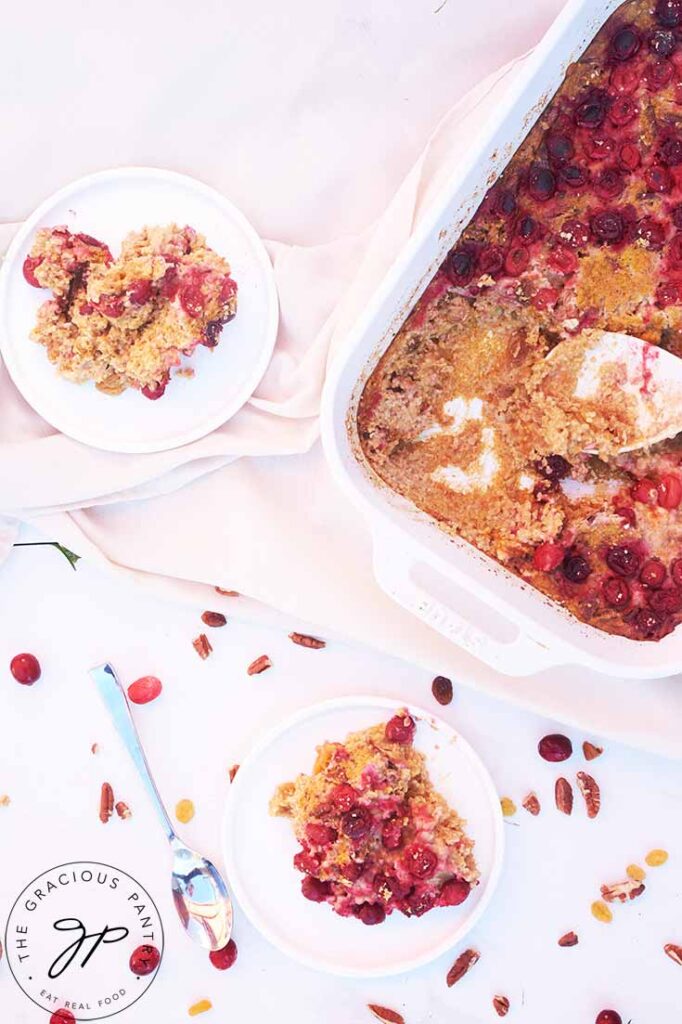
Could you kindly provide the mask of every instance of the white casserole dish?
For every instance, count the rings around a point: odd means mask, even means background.
[[[527,675],[556,665],[577,664],[614,676],[653,678],[682,673],[682,627],[655,644],[608,635],[583,623],[464,540],[448,535],[432,519],[382,483],[364,460],[356,431],[356,409],[365,381],[478,206],[487,188],[503,169],[562,82],[568,65],[578,58],[622,0],[571,0],[531,56],[503,101],[499,116],[481,127],[446,190],[426,214],[348,336],[328,374],[322,406],[322,437],[330,467],[345,490],[366,514],[373,535],[374,571],[380,586],[400,604],[495,669],[508,675]]]

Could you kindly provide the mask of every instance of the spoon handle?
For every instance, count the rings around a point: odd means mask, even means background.
[[[90,674],[94,681],[104,702],[108,709],[119,734],[135,765],[150,797],[155,810],[169,841],[173,841],[175,835],[173,827],[154,782],[131,713],[125,693],[111,665],[107,663],[90,670]]]

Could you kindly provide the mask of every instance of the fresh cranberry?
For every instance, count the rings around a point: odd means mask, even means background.
[[[659,59],[648,64],[645,68],[642,77],[642,81],[646,88],[651,92],[656,92],[665,88],[673,78],[674,70],[673,64],[669,60]]]
[[[356,802],[358,795],[357,791],[349,784],[345,783],[340,783],[331,791],[330,798],[333,805],[339,812],[348,812]]]
[[[564,559],[562,566],[562,571],[564,575],[570,582],[577,583],[582,583],[588,578],[592,571],[589,563],[581,554],[568,554]]]
[[[179,292],[179,299],[181,307],[188,316],[195,319],[200,317],[204,311],[205,299],[202,288],[200,279],[193,275],[187,280],[181,281]]]
[[[658,559],[650,559],[644,563],[640,572],[639,578],[642,583],[651,588],[658,588],[662,586],[665,580],[667,573],[665,565]]]
[[[666,233],[665,226],[652,217],[648,216],[643,218],[638,224],[636,230],[636,237],[647,243],[647,248],[654,250],[662,248],[665,238]]]
[[[212,348],[216,347],[219,341],[223,325],[223,321],[219,320],[214,320],[207,322],[202,335],[202,343],[205,347]]]
[[[675,28],[682,23],[682,0],[659,0],[656,4],[654,12],[656,19],[661,26],[665,28]],[[610,1022],[600,1022],[597,1024],[610,1024]]]
[[[380,924],[385,920],[386,914],[384,907],[379,904],[375,904],[363,903],[355,912],[356,916],[366,925],[370,926]]]
[[[313,902],[324,902],[331,893],[331,883],[308,875],[302,879],[301,886],[301,890],[304,897]]]
[[[150,400],[154,401],[160,399],[165,392],[169,379],[167,376],[163,380],[153,385],[147,385],[141,389],[141,393]]]
[[[238,289],[237,282],[228,275],[223,280],[220,293],[220,302],[228,302],[236,294]]]
[[[568,136],[553,132],[548,132],[545,138],[545,143],[549,157],[555,163],[561,165],[570,161],[574,154],[575,150],[572,140]]]
[[[636,102],[629,96],[621,96],[614,101],[609,110],[608,117],[612,124],[617,127],[623,127],[632,122],[639,115],[639,108]]]
[[[49,1024],[76,1024],[76,1019],[71,1011],[64,1008],[60,1008],[53,1013],[50,1018]]]
[[[618,29],[612,38],[610,50],[613,57],[619,61],[625,61],[629,60],[636,55],[640,48],[641,44],[640,36],[633,24],[627,24]]]
[[[658,29],[651,33],[648,39],[648,48],[657,56],[663,58],[670,57],[674,52],[676,48],[676,37],[673,32],[662,29]]]
[[[306,849],[303,849],[294,856],[293,861],[294,867],[301,872],[308,874],[316,874],[320,866],[320,857],[316,856]]]
[[[145,944],[136,948],[130,956],[129,965],[131,972],[138,976],[145,976],[150,974],[157,969],[160,962],[161,956],[159,950],[153,945]]]
[[[110,318],[118,318],[124,313],[125,307],[124,299],[121,295],[109,294],[107,295],[102,295],[97,303],[97,307],[100,313]]]
[[[632,488],[632,496],[634,500],[647,505],[655,505],[658,501],[658,489],[656,483],[652,480],[648,478],[641,478]]]
[[[452,284],[458,287],[462,287],[470,283],[474,275],[476,264],[476,254],[472,247],[467,246],[464,246],[452,252],[445,261],[444,269]]]
[[[438,899],[439,906],[454,906],[459,905],[465,901],[469,895],[471,890],[470,883],[463,879],[459,878],[453,878],[444,883],[441,889]]]
[[[619,150],[618,157],[621,166],[629,171],[633,171],[641,164],[641,156],[638,147],[633,143],[624,143]]]
[[[640,81],[640,76],[638,71],[633,67],[620,64],[613,68],[610,75],[610,84],[613,90],[618,94],[631,93],[635,91]]]
[[[682,587],[682,557],[677,559],[673,560],[670,566],[670,573],[673,580],[678,586]]]
[[[616,609],[623,609],[629,605],[631,598],[631,593],[629,585],[623,578],[611,577],[605,580],[602,586],[602,592],[605,600],[608,605]]]
[[[682,294],[678,285],[672,281],[664,281],[656,288],[656,304],[661,308],[666,308],[669,306],[679,304],[682,300]]]
[[[436,898],[435,892],[429,889],[416,889],[407,896],[407,904],[412,915],[419,917],[432,909],[435,904]]]
[[[665,616],[652,609],[648,609],[642,608],[637,614],[635,618],[635,626],[639,634],[646,638],[652,637],[659,633],[665,624]],[[662,591],[653,591],[651,598],[664,592]]]
[[[657,486],[657,495],[658,505],[667,510],[673,510],[679,507],[682,500],[682,481],[677,474],[669,473],[661,477]]]
[[[611,546],[607,551],[605,560],[611,570],[618,575],[626,578],[634,576],[640,568],[642,559],[640,554],[633,548],[626,544]]]
[[[389,850],[398,850],[402,844],[403,832],[402,825],[398,817],[385,822],[382,828],[382,845]]]
[[[541,757],[548,762],[557,763],[567,760],[572,754],[573,750],[571,740],[563,734],[549,734],[541,739],[538,744],[538,751]]]
[[[609,244],[615,244],[621,241],[624,235],[625,229],[625,225],[622,217],[617,211],[604,211],[593,216],[590,222],[590,227],[592,234],[598,241]]]
[[[22,269],[25,280],[32,286],[36,288],[41,288],[42,286],[35,276],[35,270],[43,261],[43,257],[35,257],[28,255],[24,261]]]
[[[33,655],[29,653],[22,653],[13,657],[10,663],[10,670],[15,680],[23,685],[31,685],[37,681],[41,675],[41,668],[38,659]]]
[[[141,278],[133,282],[128,289],[128,298],[132,306],[141,306],[148,302],[152,294],[152,282],[148,279]]]
[[[478,272],[483,275],[486,274],[493,276],[497,275],[503,269],[505,258],[503,250],[499,246],[491,245],[486,247],[479,253],[478,262]]]
[[[236,944],[231,938],[226,945],[218,950],[209,951],[209,960],[214,967],[220,970],[226,970],[232,967],[237,959],[238,951]]]
[[[564,547],[560,544],[546,542],[539,545],[535,550],[533,556],[533,567],[538,570],[544,572],[550,572],[557,568],[563,561],[565,553]]]
[[[645,173],[645,180],[647,188],[651,192],[661,194],[669,193],[671,191],[673,182],[670,172],[664,167],[659,165],[652,165]]]
[[[145,704],[151,702],[159,696],[162,690],[162,683],[158,678],[151,675],[141,677],[129,685],[127,692],[129,700],[136,704]]]
[[[600,127],[604,123],[608,101],[607,94],[600,89],[593,89],[587,95],[583,97],[577,105],[574,112],[574,120],[577,126],[588,129]]]
[[[527,241],[531,241],[535,239],[539,232],[539,227],[537,221],[529,215],[526,215],[520,219],[518,230],[520,237]]]
[[[539,164],[532,164],[529,170],[528,177],[528,189],[530,194],[533,199],[539,202],[544,202],[548,200],[555,194],[556,188],[556,179],[554,174],[549,167]]]
[[[414,844],[405,851],[404,860],[406,866],[411,875],[419,879],[423,879],[431,877],[435,872],[438,862],[438,858],[434,851],[428,847],[421,844]]]
[[[664,589],[652,590],[647,596],[648,603],[652,609],[658,613],[667,613],[674,614],[682,610],[682,590],[678,587],[671,587]]]
[[[387,741],[397,743],[405,744],[413,742],[416,726],[414,719],[406,712],[402,712],[390,719],[385,728],[385,737]]]
[[[163,277],[160,282],[159,289],[162,297],[171,301],[176,297],[179,285],[179,277],[177,269],[173,264],[167,268]]]
[[[549,263],[552,269],[559,273],[567,275],[577,272],[578,267],[578,258],[572,248],[559,242],[552,250],[549,255]]]
[[[595,1024],[622,1024],[622,1019],[620,1015],[617,1011],[611,1009],[607,1009],[601,1011],[597,1016]]]
[[[323,846],[328,846],[335,842],[338,837],[336,830],[329,826],[323,824],[311,822],[306,827],[306,837],[312,845]]]
[[[560,234],[565,241],[576,248],[584,248],[588,243],[590,239],[590,232],[588,226],[583,222],[575,218],[571,218],[562,223]]]
[[[577,189],[583,187],[586,183],[588,179],[588,175],[584,168],[577,165],[567,165],[559,168],[559,175],[561,182],[571,188]]]
[[[508,275],[513,276],[517,276],[527,269],[530,261],[530,256],[526,247],[522,245],[512,245],[507,254],[504,263],[504,267]]]
[[[353,840],[359,840],[365,837],[370,831],[372,824],[372,815],[368,809],[360,805],[356,805],[342,815],[342,827],[344,834]]]

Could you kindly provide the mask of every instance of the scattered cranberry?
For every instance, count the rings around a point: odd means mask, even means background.
[[[209,954],[209,959],[212,965],[220,970],[226,970],[232,967],[237,959],[238,951],[235,941],[230,939],[226,946],[218,950],[211,951]]]
[[[503,250],[499,246],[491,245],[483,249],[478,256],[478,272],[483,275],[487,274],[491,276],[494,276],[500,273],[504,266],[505,258]]]
[[[201,316],[204,310],[204,305],[205,301],[200,280],[192,276],[189,280],[181,282],[179,290],[179,300],[183,310],[190,317],[195,319]]]
[[[670,566],[670,573],[673,580],[676,584],[682,587],[682,558],[674,559]]]
[[[338,837],[336,830],[329,826],[319,823],[312,822],[306,825],[306,837],[312,845],[323,846],[328,846],[335,842]]]
[[[323,881],[308,875],[301,881],[301,890],[304,897],[309,900],[315,902],[324,902],[331,893],[331,884],[327,881]]]
[[[416,843],[407,849],[404,856],[405,865],[412,876],[419,879],[423,879],[431,877],[434,873],[438,864],[438,858],[434,851],[424,845]]]
[[[654,481],[648,478],[643,478],[636,483],[632,489],[632,496],[634,500],[644,504],[653,505],[658,502],[658,488]]]
[[[657,56],[663,58],[671,57],[676,48],[676,38],[673,32],[660,29],[655,31],[649,36],[648,43],[649,49]]]
[[[667,573],[665,565],[658,559],[650,559],[644,563],[640,572],[639,578],[642,583],[647,586],[654,589],[661,587],[665,580]]]
[[[10,665],[10,670],[16,681],[24,685],[31,685],[37,681],[41,675],[41,668],[37,658],[33,655],[29,653],[21,653],[12,658]]]
[[[552,250],[549,255],[549,263],[552,269],[559,273],[567,275],[577,272],[578,267],[578,258],[572,248],[559,242]]]
[[[152,284],[151,280],[142,278],[137,280],[132,283],[128,290],[128,298],[132,306],[141,306],[148,302],[152,294]]]
[[[641,156],[638,147],[633,143],[624,143],[619,150],[619,160],[622,167],[629,171],[633,171],[641,164]]]
[[[629,24],[622,27],[614,34],[611,43],[611,53],[616,60],[623,61],[629,60],[636,55],[640,48],[641,44],[641,39],[634,25]]]
[[[366,925],[370,926],[382,923],[385,919],[386,915],[384,907],[379,904],[372,904],[364,903],[355,912],[357,917]]]
[[[446,706],[450,704],[453,698],[453,687],[452,682],[449,678],[442,676],[436,676],[432,682],[432,693],[437,702],[442,706]]]
[[[550,168],[540,164],[533,164],[530,168],[528,176],[528,187],[531,197],[538,202],[544,202],[548,200],[555,194],[556,188],[556,179],[554,174]]]
[[[546,542],[539,545],[535,550],[533,556],[533,567],[539,571],[546,572],[550,572],[557,568],[563,561],[565,554],[565,548],[560,544]]]
[[[615,92],[621,94],[634,92],[638,85],[640,80],[640,76],[638,71],[634,67],[621,64],[613,68],[610,77],[610,85]]]
[[[667,257],[669,263],[677,268],[682,264],[682,233],[678,232],[671,240],[667,248]]]
[[[363,873],[364,867],[363,863],[355,862],[357,861],[349,861],[340,868],[341,876],[351,883],[357,881]]]
[[[534,240],[538,234],[538,230],[539,230],[537,221],[529,215],[525,215],[520,221],[518,230],[520,237],[527,241]]]
[[[636,237],[646,242],[648,248],[654,250],[659,250],[663,245],[666,233],[665,226],[652,217],[644,217],[638,224],[636,230]]]
[[[36,288],[41,288],[42,286],[35,276],[35,270],[43,261],[43,257],[33,257],[29,255],[24,261],[22,270],[25,280],[32,286]]]
[[[509,276],[518,276],[528,267],[530,260],[530,255],[527,248],[522,245],[512,245],[507,254],[504,261],[504,268]]]
[[[615,1010],[609,1009],[601,1011],[597,1016],[595,1024],[622,1024],[622,1018]]]
[[[659,24],[665,28],[675,28],[682,23],[682,0],[658,0],[655,7],[655,17]],[[597,1024],[611,1024],[611,1022],[603,1022],[601,1021]]]
[[[224,279],[221,287],[220,298],[221,302],[228,302],[237,292],[238,288],[237,283],[228,274]]]
[[[636,102],[630,96],[621,96],[615,100],[609,110],[609,119],[614,126],[618,127],[622,127],[632,122],[639,115],[639,108]],[[619,194],[619,192],[615,192],[612,194]]]
[[[605,580],[602,586],[602,592],[605,600],[608,605],[618,610],[622,610],[628,606],[631,599],[631,593],[629,585],[623,578],[611,577]]]
[[[463,879],[456,878],[448,881],[443,884],[438,899],[439,906],[454,906],[459,905],[465,901],[469,895],[471,888],[470,883]]]
[[[384,823],[382,830],[382,845],[389,850],[398,850],[402,844],[403,832],[402,824],[398,818],[394,818]]]
[[[669,136],[660,146],[658,151],[660,162],[666,166],[677,166],[682,164],[682,139],[675,136]]]
[[[576,106],[574,114],[574,121],[578,127],[588,128],[596,128],[601,126],[605,119],[608,100],[606,93],[598,89],[594,89]]]
[[[577,248],[584,248],[590,242],[590,233],[589,229],[585,223],[575,218],[570,218],[562,224],[560,233],[562,238],[569,244]]]
[[[223,320],[212,320],[207,323],[203,332],[201,342],[205,347],[210,348],[216,347],[220,339],[220,335],[222,331],[223,324]]]
[[[130,957],[129,966],[132,973],[138,976],[145,976],[150,974],[157,969],[160,962],[161,956],[159,950],[153,945],[146,944],[138,947],[134,950]]]
[[[626,544],[609,547],[607,551],[605,560],[611,570],[618,575],[626,578],[634,576],[640,568],[641,562],[641,555],[632,547]]]
[[[350,784],[344,783],[340,783],[331,791],[330,798],[333,805],[339,812],[346,812],[350,810],[357,801],[358,793]]]
[[[533,297],[532,302],[535,309],[542,310],[549,309],[555,306],[559,298],[559,293],[557,289],[549,287],[544,287],[539,289]]]
[[[671,210],[671,216],[674,226],[679,229],[682,229],[682,204],[678,204]]]
[[[643,83],[648,90],[652,92],[658,91],[666,87],[670,82],[674,73],[674,69],[672,63],[665,59],[658,59],[649,64],[645,69],[642,78]]]
[[[657,486],[657,495],[658,505],[667,510],[673,510],[679,507],[682,500],[682,481],[678,475],[671,473],[661,477]]]
[[[583,187],[586,183],[588,179],[588,174],[585,169],[577,165],[568,165],[560,168],[559,175],[562,183],[572,188],[577,189]]]
[[[545,138],[545,143],[549,157],[554,162],[558,164],[565,164],[571,160],[575,151],[572,140],[568,136],[553,132],[548,132]]]
[[[649,605],[655,612],[674,614],[682,610],[682,589],[678,587],[670,587],[665,589],[653,590],[647,597]]]
[[[175,266],[169,266],[160,282],[160,295],[165,298],[171,301],[176,297],[179,285],[179,279],[178,272]]]
[[[101,296],[97,304],[97,308],[99,312],[108,317],[114,319],[123,315],[125,308],[124,298],[121,295],[110,294]]]
[[[446,273],[452,284],[459,287],[463,287],[471,281],[474,275],[476,263],[476,256],[475,252],[472,248],[463,246],[451,253],[445,262],[444,268]]]
[[[658,165],[653,165],[645,172],[645,180],[647,187],[650,192],[661,194],[668,193],[671,191],[673,183],[670,172],[665,167]]]
[[[666,308],[671,305],[676,305],[682,301],[682,294],[678,286],[675,282],[670,281],[663,282],[656,288],[656,302],[659,307]]]
[[[49,1024],[76,1024],[76,1019],[69,1009],[60,1008],[51,1015]]]
[[[308,874],[316,874],[320,866],[320,858],[316,856],[306,849],[303,849],[294,856],[293,861],[294,867],[301,872]]]
[[[572,744],[569,738],[561,734],[551,734],[542,738],[538,744],[538,752],[543,759],[549,762],[556,763],[567,760],[571,756],[573,751]]]
[[[402,712],[390,719],[385,728],[385,736],[387,741],[391,742],[404,744],[411,743],[414,737],[416,726],[414,719],[406,712]]]
[[[150,400],[154,401],[159,399],[164,395],[168,382],[168,376],[162,381],[154,384],[146,386],[141,389],[141,393]]]
[[[590,222],[590,228],[595,239],[606,244],[615,244],[621,241],[624,235],[625,227],[623,219],[621,215],[615,211],[604,211],[593,216]]]
[[[149,675],[140,678],[130,684],[127,691],[129,699],[136,704],[145,704],[150,702],[158,697],[162,690],[162,682],[156,677]]]
[[[660,632],[665,622],[664,616],[655,610],[643,608],[637,614],[635,621],[635,625],[639,634],[646,638],[654,636]],[[659,595],[663,591],[656,591],[650,596]]]
[[[570,582],[577,583],[582,583],[588,578],[592,571],[589,563],[582,555],[576,554],[571,555],[566,555],[562,565],[562,571],[564,575]]]
[[[496,204],[496,211],[506,217],[510,217],[514,215],[517,209],[517,201],[514,193],[507,189],[500,192]]]
[[[429,889],[416,889],[407,896],[407,903],[412,914],[418,918],[433,908],[436,899],[435,892]]]
[[[633,508],[629,506],[616,506],[614,509],[614,513],[623,519],[626,527],[636,527],[637,520],[635,512]]]
[[[372,824],[372,816],[368,809],[360,805],[356,805],[342,815],[342,827],[344,834],[353,840],[358,840],[364,838],[370,831]]]

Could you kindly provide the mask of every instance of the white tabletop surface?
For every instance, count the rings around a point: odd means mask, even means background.
[[[682,970],[662,953],[665,942],[682,943],[682,825],[682,765],[612,745],[591,766],[604,794],[600,817],[588,822],[579,795],[571,819],[554,810],[552,796],[557,767],[542,762],[535,749],[539,738],[559,725],[480,696],[455,679],[455,700],[440,713],[470,740],[488,765],[501,794],[520,802],[534,788],[544,805],[538,819],[521,810],[506,825],[507,853],[500,886],[489,910],[466,942],[481,952],[480,963],[456,988],[447,989],[444,977],[459,947],[430,966],[398,979],[347,982],[299,967],[266,943],[237,910],[235,928],[240,957],[229,973],[218,973],[177,925],[168,887],[168,849],[143,791],[85,671],[109,658],[127,681],[154,672],[165,682],[163,696],[135,716],[161,791],[171,808],[184,796],[196,802],[196,818],[181,830],[185,839],[221,864],[220,824],[231,765],[243,758],[260,733],[294,710],[329,697],[354,693],[386,695],[439,710],[430,694],[430,679],[408,664],[333,641],[321,652],[295,647],[286,636],[294,624],[269,615],[269,626],[258,622],[257,609],[241,599],[221,599],[231,619],[226,627],[211,632],[215,652],[203,663],[190,644],[201,628],[199,610],[171,605],[79,562],[75,573],[52,547],[18,548],[0,570],[0,793],[12,799],[0,812],[0,918],[4,918],[23,885],[48,867],[76,859],[100,860],[128,871],[152,892],[164,920],[167,946],[159,978],[140,1002],[120,1015],[129,1024],[184,1021],[190,1004],[209,997],[214,1009],[199,1019],[250,1024],[360,1024],[371,1019],[366,1003],[380,1003],[402,1012],[408,1024],[497,1020],[490,1000],[504,993],[513,1005],[508,1019],[537,1024],[592,1024],[599,1009],[614,1005],[632,1024],[658,1024],[679,1004]],[[627,864],[639,860],[654,846],[670,850],[670,863],[649,873],[646,892],[636,903],[615,909],[615,922],[603,926],[589,915],[601,883],[620,880]],[[0,1002],[2,1023],[25,1024],[43,1019],[12,979],[5,962],[0,963]],[[33,650],[43,664],[43,677],[32,688],[17,686],[6,669],[13,653]],[[103,826],[98,819],[100,784],[106,779],[130,806],[134,817]],[[272,657],[273,669],[249,678],[245,667],[263,652]],[[579,752],[583,736],[572,735],[576,752],[563,771],[571,777],[585,765]],[[557,938],[570,929],[580,934],[577,948],[559,949]]]

